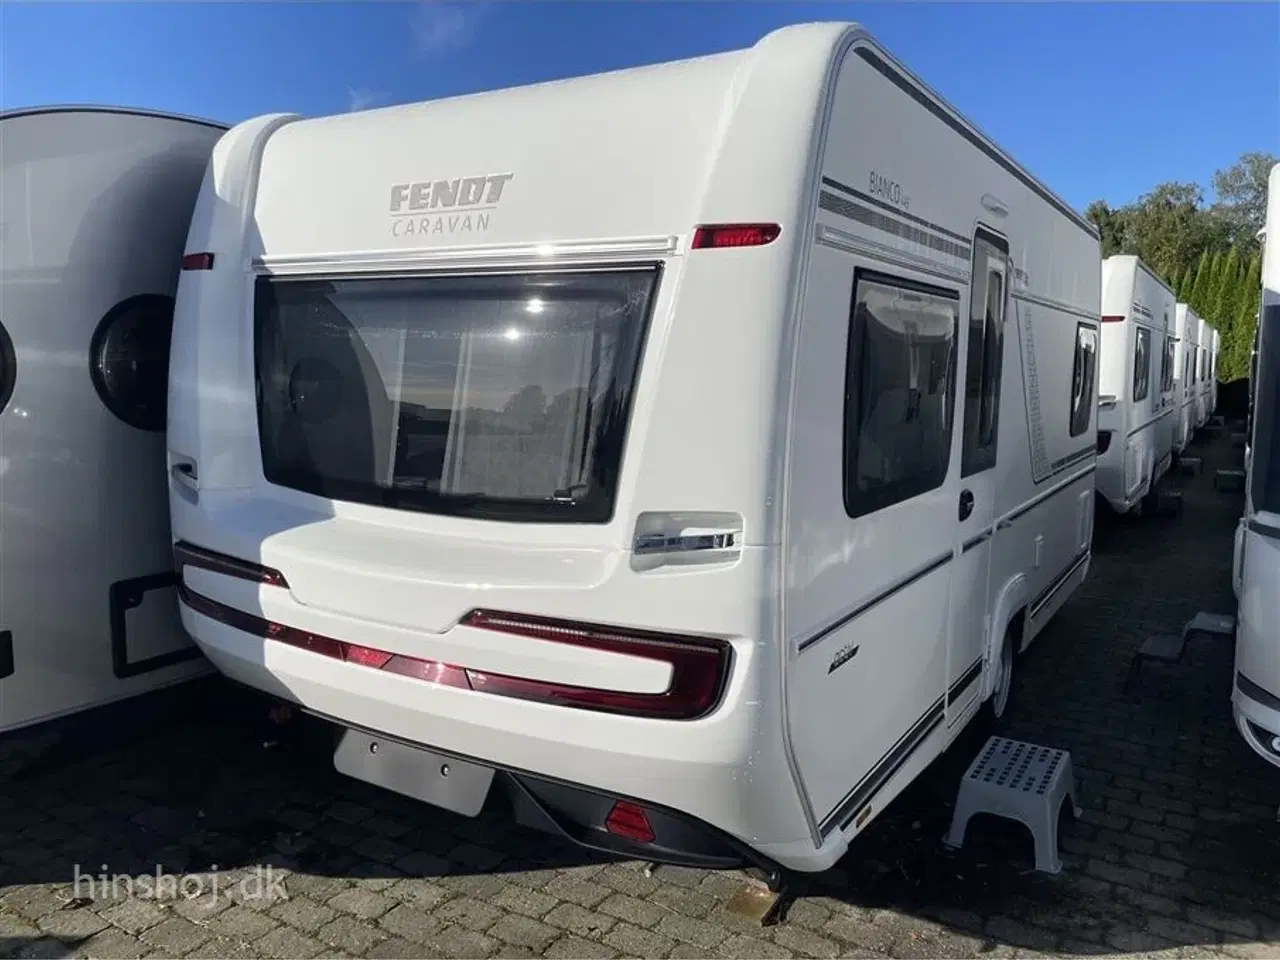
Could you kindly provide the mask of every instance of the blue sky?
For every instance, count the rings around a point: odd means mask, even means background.
[[[1094,197],[1124,203],[1163,180],[1193,181],[1208,187],[1211,174],[1250,149],[1280,153],[1280,3],[1226,3],[770,3],[753,0],[690,2],[499,0],[495,2],[137,2],[25,3],[0,0],[0,108],[71,102],[137,105],[235,122],[257,114],[284,111],[315,115],[502,87],[746,46],[777,25],[815,20],[856,20],[1069,202],[1081,208]]]

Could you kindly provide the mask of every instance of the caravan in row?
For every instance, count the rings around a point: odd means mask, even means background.
[[[227,129],[222,125],[144,111],[86,107],[0,112],[0,204],[4,234],[0,247],[0,585],[0,733],[16,731],[187,680],[211,670],[179,622],[164,469],[168,349],[178,269],[192,211],[214,145]]]
[[[566,81],[320,119],[271,114],[237,125],[216,145],[191,224],[177,297],[169,383],[167,462],[183,624],[224,674],[331,721],[341,733],[333,762],[345,773],[469,816],[504,794],[520,820],[594,847],[667,862],[822,870],[978,715],[1007,716],[1016,660],[1085,578],[1091,559],[1100,352],[1101,258],[1096,230],[857,27],[827,24],[782,28],[746,50]],[[1175,304],[1155,284],[1144,322],[1171,324]],[[1145,400],[1151,420],[1170,393],[1153,359]],[[1167,459],[1152,441],[1134,461],[1147,479]],[[1166,350],[1154,328],[1141,347],[1152,359]]]
[[[1102,262],[1102,336],[1100,364],[1097,493],[1118,514],[1142,514],[1154,505],[1159,484],[1216,406],[1217,332],[1183,303],[1157,274],[1135,255],[1115,255]]]
[[[1280,237],[1280,163],[1270,170],[1263,250],[1261,298],[1254,352],[1248,453],[1246,460],[1246,508],[1236,535],[1234,581],[1238,602],[1233,709],[1238,731],[1252,749],[1274,765],[1280,766],[1280,535],[1280,243],[1273,238]]]

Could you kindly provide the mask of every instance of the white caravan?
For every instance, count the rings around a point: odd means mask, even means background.
[[[1102,262],[1102,325],[1100,353],[1097,492],[1118,513],[1141,513],[1156,492],[1158,484],[1173,462],[1175,427],[1176,296],[1162,280],[1135,255],[1115,255]]]
[[[130,109],[57,107],[0,113],[0,434],[0,731],[12,731],[140,694],[211,671],[180,625],[169,531],[164,439],[168,346],[182,250],[204,170],[224,126]]]
[[[1209,379],[1207,409],[1206,419],[1213,416],[1217,409],[1218,387],[1218,367],[1221,349],[1221,337],[1219,332],[1215,327],[1212,331],[1212,338],[1209,368]]]
[[[178,298],[170,383],[171,503],[186,627],[227,676],[299,704],[345,729],[333,761],[341,771],[468,815],[505,790],[520,819],[588,845],[666,862],[822,870],[988,704],[1005,713],[1013,660],[1077,588],[1091,561],[1100,245],[1092,227],[853,25],[785,27],[746,50],[560,82],[327,118],[261,117],[236,126],[217,147],[193,221]]]
[[[1193,423],[1196,431],[1207,422],[1208,416],[1209,377],[1211,344],[1214,331],[1210,324],[1200,317],[1197,334],[1197,364],[1193,410],[1194,414]]]
[[[1197,345],[1196,341],[1200,320],[1186,303],[1177,303],[1175,313],[1175,335],[1176,339],[1174,367],[1175,373],[1174,396],[1174,451],[1180,455],[1192,439],[1195,429],[1195,406]]]
[[[1270,172],[1263,255],[1261,299],[1255,349],[1250,453],[1247,472],[1245,514],[1237,534],[1236,581],[1238,601],[1233,711],[1237,727],[1251,749],[1280,768],[1280,244],[1266,241],[1280,235],[1280,163]]]

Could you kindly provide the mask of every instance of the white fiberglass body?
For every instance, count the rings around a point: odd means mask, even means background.
[[[1175,336],[1176,340],[1174,367],[1175,373],[1174,396],[1174,451],[1180,454],[1192,440],[1195,430],[1195,406],[1197,363],[1196,337],[1201,321],[1186,303],[1177,303],[1175,314]]]
[[[1280,243],[1270,238],[1280,237],[1280,163],[1270,172],[1263,258],[1262,287],[1254,361],[1251,435],[1247,462],[1246,507],[1238,532],[1235,571],[1238,601],[1235,677],[1233,702],[1236,724],[1245,741],[1261,756],[1280,767]]]
[[[1155,491],[1158,483],[1171,466],[1176,430],[1175,360],[1177,354],[1176,297],[1164,282],[1136,256],[1118,255],[1102,261],[1102,334],[1099,387],[1097,491],[1117,513],[1127,513]]]
[[[1211,325],[1202,318],[1197,318],[1198,322],[1194,331],[1196,347],[1196,376],[1193,394],[1193,424],[1196,431],[1207,422],[1210,390],[1210,380],[1211,348],[1214,331]]]
[[[1099,299],[1098,242],[1094,230],[852,25],[826,24],[784,28],[744,51],[525,88],[315,120],[268,116],[235,127],[215,150],[188,244],[172,354],[169,437],[173,520],[190,632],[224,673],[420,758],[416,785],[339,746],[339,768],[468,814],[502,783],[521,817],[591,845],[667,860],[713,864],[758,857],[800,870],[821,870],[952,739],[1010,673],[1006,652],[1030,642],[1086,575],[1091,545]],[[429,781],[440,767],[420,747],[447,757],[472,785]]]
[[[58,107],[0,113],[0,213],[5,231],[0,246],[0,731],[16,730],[163,687],[210,670],[179,621],[172,562],[164,447],[167,351],[179,265],[194,203],[213,147],[227,128],[199,121],[126,109]]]

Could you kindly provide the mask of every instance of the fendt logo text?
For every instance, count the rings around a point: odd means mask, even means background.
[[[451,179],[393,184],[390,197],[391,235],[397,238],[431,235],[449,235],[489,230],[490,215],[500,203],[504,189],[515,174],[505,173]]]

